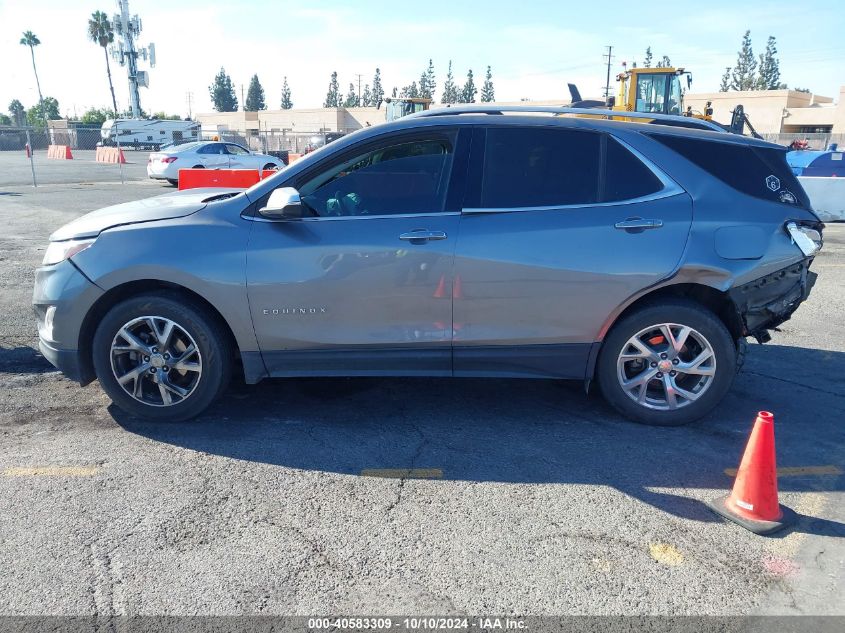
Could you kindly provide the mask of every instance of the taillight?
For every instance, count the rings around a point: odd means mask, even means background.
[[[170,156],[172,157],[166,157],[161,159],[161,162],[167,164],[174,162],[177,158],[178,157],[174,157]]]

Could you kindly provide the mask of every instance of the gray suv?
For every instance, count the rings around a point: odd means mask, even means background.
[[[424,376],[553,378],[597,381],[607,401],[628,418],[649,424],[676,425],[701,417],[719,403],[732,384],[746,336],[762,341],[806,299],[816,277],[809,268],[822,242],[822,225],[785,161],[785,148],[753,139],[685,127],[689,119],[650,116],[652,124],[559,116],[564,109],[485,110],[461,107],[423,113],[347,135],[247,190],[190,190],[101,209],[56,230],[37,274],[34,296],[42,354],[82,386],[97,378],[114,403],[129,413],[157,420],[181,420],[200,414],[223,391],[234,372],[252,384],[266,377],[321,376]]]

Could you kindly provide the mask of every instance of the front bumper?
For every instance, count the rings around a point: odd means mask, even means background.
[[[809,270],[814,258],[808,257],[797,263],[748,283],[730,290],[729,295],[735,306],[744,328],[744,335],[755,337],[761,344],[771,339],[768,331],[787,321],[802,302],[807,299],[817,279],[817,274]]]
[[[104,293],[100,288],[87,279],[71,261],[66,260],[58,264],[37,269],[32,304],[38,321],[39,347],[45,358],[70,378],[85,385],[95,377],[87,355],[80,352],[80,339],[86,317],[94,304]]]

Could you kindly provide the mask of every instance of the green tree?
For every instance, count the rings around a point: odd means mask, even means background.
[[[34,47],[40,45],[41,43],[37,36],[31,31],[27,31],[23,33],[19,43],[28,46],[30,49],[32,62],[39,98],[40,111],[45,113],[45,108],[43,102],[43,98],[40,86],[40,82],[37,74],[37,70],[34,55]],[[44,122],[46,127],[47,122],[45,118]]]
[[[103,108],[103,109],[91,108],[82,115],[80,120],[82,123],[89,124],[97,124],[102,125],[106,120],[117,118],[115,112],[111,110]]]
[[[281,109],[287,110],[293,108],[293,104],[291,96],[291,91],[288,84],[286,75],[283,81],[281,104]]]
[[[495,101],[495,95],[492,77],[491,67],[488,65],[485,77],[485,80],[482,86],[480,97],[480,102],[491,102]]]
[[[254,74],[250,81],[245,104],[245,111],[257,111],[266,109],[265,94],[258,78],[257,74]]]
[[[27,120],[30,125],[40,130],[44,130],[47,121],[61,119],[58,101],[54,98],[49,96],[42,99],[39,104],[30,108],[27,112]]]
[[[657,63],[657,68],[667,68],[672,67],[671,61],[669,57],[665,55],[663,55],[661,61]]]
[[[647,47],[645,57],[643,63],[643,68],[651,68],[653,56],[652,51],[650,46]]]
[[[725,73],[722,75],[720,87],[720,92],[726,92],[730,89],[731,81],[731,67],[729,66],[725,68]]]
[[[182,120],[181,115],[169,115],[162,111],[152,113],[151,117],[152,119],[163,120]]]
[[[394,86],[392,89],[392,98],[396,99],[398,95],[397,94],[398,92],[397,87]]]
[[[337,71],[332,72],[329,87],[323,107],[328,108],[335,108],[341,105],[340,100],[339,87],[337,79]]]
[[[104,11],[95,11],[91,16],[88,22],[88,36],[91,41],[103,48],[106,62],[108,82],[113,104],[113,111],[117,112],[117,104],[110,69],[110,65],[109,56],[107,48],[114,40],[114,32],[112,24]]]
[[[376,68],[373,80],[371,98],[368,105],[378,107],[380,106],[384,98],[384,91],[381,79],[380,69]]]
[[[8,116],[4,114],[0,113],[0,125],[11,126],[12,124],[12,119]]]
[[[459,103],[475,103],[475,97],[478,91],[474,83],[473,71],[469,68],[466,81],[460,93],[459,98]]]
[[[773,90],[786,88],[786,85],[780,82],[779,62],[777,55],[776,40],[774,36],[769,36],[764,54],[759,55],[759,72],[757,88],[761,90]]]
[[[428,81],[426,72],[424,70],[420,77],[419,84],[418,93],[420,97],[431,98],[431,91],[428,85]]]
[[[365,84],[361,100],[362,106],[366,107],[374,105],[373,100],[373,94],[369,85]]]
[[[731,89],[736,90],[753,90],[757,85],[757,62],[753,53],[750,32],[748,29],[744,34],[740,51],[738,53],[737,63],[732,72]]]
[[[16,126],[21,127],[26,124],[26,110],[20,101],[16,99],[13,99],[8,106],[9,112]]]
[[[793,89],[795,90],[795,91],[804,93],[808,93],[812,92],[807,88],[803,88],[797,87]]]
[[[441,96],[441,103],[448,104],[453,104],[458,102],[458,90],[453,77],[451,59],[448,64],[448,69]]]
[[[359,98],[356,92],[354,84],[350,82],[349,87],[349,91],[344,99],[342,103],[343,107],[348,108],[357,107],[359,103]]]
[[[432,58],[429,61],[428,67],[425,73],[427,86],[430,93],[429,97],[433,99],[435,95],[436,89],[436,78]]]
[[[400,97],[415,98],[420,97],[419,89],[417,85],[416,80],[410,85],[403,87],[400,93]]]
[[[235,112],[238,108],[238,102],[233,83],[230,77],[226,74],[225,70],[222,66],[208,90],[215,110],[219,112]]]

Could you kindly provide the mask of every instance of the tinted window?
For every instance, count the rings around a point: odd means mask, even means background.
[[[803,189],[787,164],[785,150],[754,147],[747,145],[671,136],[653,135],[655,139],[667,146],[726,184],[741,192],[762,199],[790,204],[798,204],[809,209],[809,202]]]
[[[487,131],[487,138],[481,200],[481,207],[496,208],[552,206],[593,203],[597,201],[600,148],[600,135],[590,132],[541,128],[492,128]]]
[[[225,153],[224,145],[215,143],[199,147],[196,153],[203,154],[221,154]]]
[[[226,144],[226,148],[229,154],[236,155],[244,155],[249,154],[248,150],[240,146],[233,144]]]
[[[313,178],[300,187],[302,201],[315,215],[324,216],[386,215],[395,214],[439,212],[444,210],[452,157],[452,144],[446,140],[420,140],[387,146],[353,157]]]
[[[603,201],[609,202],[633,199],[652,194],[662,189],[662,184],[655,174],[633,154],[618,142],[611,137],[608,137],[606,151],[606,171]]]

